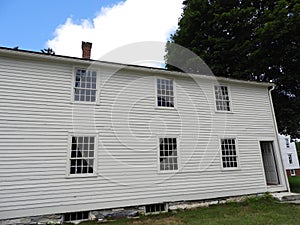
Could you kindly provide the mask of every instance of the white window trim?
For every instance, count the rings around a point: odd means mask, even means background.
[[[285,144],[286,148],[290,148],[290,142],[288,138],[285,138]]]
[[[238,138],[234,136],[225,136],[223,137],[218,137],[219,141],[219,149],[220,163],[220,167],[222,171],[232,171],[241,170],[240,159],[238,140]],[[228,167],[224,168],[223,166],[222,153],[222,139],[235,139],[235,144],[237,160],[237,167]]]
[[[293,154],[292,153],[288,153],[288,163],[289,163],[289,165],[292,165],[293,164]],[[291,157],[291,160],[290,160],[290,157]],[[291,162],[290,162],[291,161]]]
[[[90,218],[91,211],[79,211],[77,212],[64,213],[63,216],[63,222],[66,223],[72,223],[77,224],[81,222],[86,221]],[[76,220],[65,220],[66,214],[70,214],[75,213],[75,214],[82,213],[84,212],[87,212],[88,214],[88,218]]]
[[[84,67],[74,66],[72,70],[72,76],[71,93],[71,103],[74,104],[94,105],[98,105],[99,104],[100,88],[100,70],[95,68]],[[95,71],[96,73],[96,97],[95,102],[81,101],[76,101],[74,100],[74,96],[75,82],[76,72],[78,69],[82,69],[91,71]]]
[[[180,156],[179,139],[177,135],[171,136],[173,135],[169,135],[167,136],[157,136],[157,170],[158,174],[172,173],[176,173],[179,172],[181,167]],[[176,170],[160,170],[160,144],[159,139],[162,138],[176,138],[177,150],[177,163],[178,169]]]
[[[290,169],[290,175],[292,176],[296,176],[296,174],[295,169]]]
[[[66,177],[69,178],[76,178],[91,177],[95,177],[99,174],[97,173],[98,169],[98,138],[99,134],[94,132],[68,132],[68,143],[66,168]],[[72,140],[72,136],[91,136],[95,137],[94,150],[94,158],[95,156],[94,162],[93,173],[79,174],[70,174],[70,166],[71,152]]]
[[[170,78],[158,76],[155,76],[154,79],[154,85],[155,97],[155,101],[154,106],[155,104],[155,109],[164,110],[173,110],[177,108],[177,104],[176,83],[175,78]],[[173,80],[171,81],[173,81],[173,85],[174,101],[174,107],[170,107],[158,106],[158,102],[157,87],[157,79]]]
[[[214,101],[214,105],[215,113],[233,113],[232,101],[231,92],[231,88],[229,84],[225,84],[222,83],[218,84],[213,84],[213,91]],[[229,100],[229,103],[230,111],[218,110],[217,107],[216,101],[215,86],[226,86],[227,88]]]

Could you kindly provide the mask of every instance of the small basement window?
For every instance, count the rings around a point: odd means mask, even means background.
[[[159,204],[155,204],[147,205],[145,207],[145,213],[148,214],[159,213],[163,212],[167,212],[167,208],[166,203],[157,203]]]
[[[82,211],[78,212],[66,213],[64,215],[64,222],[77,221],[88,220],[89,218],[89,211]]]
[[[296,174],[294,169],[291,169],[290,171],[290,175],[293,176],[297,175]]]

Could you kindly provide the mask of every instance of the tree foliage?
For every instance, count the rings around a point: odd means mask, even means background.
[[[47,48],[41,50],[41,52],[45,54],[51,55],[55,55],[55,53],[52,48],[48,48],[46,49]]]
[[[299,62],[300,52],[299,48],[300,32],[300,4],[299,0],[205,0],[187,0],[183,2],[184,8],[182,16],[179,22],[177,30],[166,47],[167,50],[166,61],[167,68],[171,70],[179,70],[172,65],[180,65],[193,71],[193,67],[188,65],[194,60],[192,59],[186,60],[180,53],[177,48],[172,47],[172,42],[189,49],[205,61],[216,76],[221,76],[240,79],[270,82],[271,81],[275,83],[276,87],[272,94],[277,120],[279,131],[282,133],[287,133],[299,137],[300,109],[300,71]]]
[[[300,159],[300,142],[295,141],[296,150],[297,150],[298,159]]]

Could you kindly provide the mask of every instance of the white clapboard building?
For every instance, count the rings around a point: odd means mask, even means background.
[[[204,75],[189,74],[139,66],[127,65],[91,60],[87,54],[82,58],[59,56],[0,47],[0,220],[51,214],[63,214],[77,212],[89,212],[93,210],[161,204],[183,201],[211,199],[259,193],[285,191],[289,189],[285,171],[283,167],[278,141],[276,123],[271,98],[273,84],[244,81]],[[84,53],[90,54],[90,43],[83,43]]]
[[[300,176],[300,169],[298,157],[296,147],[295,142],[292,142],[291,139],[290,135],[279,135],[280,151],[281,149],[282,158],[284,167],[288,176]]]

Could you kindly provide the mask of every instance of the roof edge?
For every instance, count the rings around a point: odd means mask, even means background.
[[[15,57],[26,57],[37,58],[43,60],[59,61],[63,62],[74,63],[86,64],[88,67],[92,64],[96,64],[99,66],[103,66],[124,69],[136,71],[141,71],[149,73],[153,73],[157,74],[158,72],[167,75],[184,76],[188,76],[196,79],[200,77],[204,79],[220,81],[220,82],[237,83],[252,85],[269,87],[275,85],[274,83],[262,82],[241,80],[223,77],[213,76],[202,74],[185,73],[183,72],[173,71],[162,68],[151,67],[145,66],[136,65],[113,62],[103,61],[90,59],[86,59],[75,57],[60,55],[52,55],[34,51],[8,48],[0,46],[0,53],[8,54]]]

